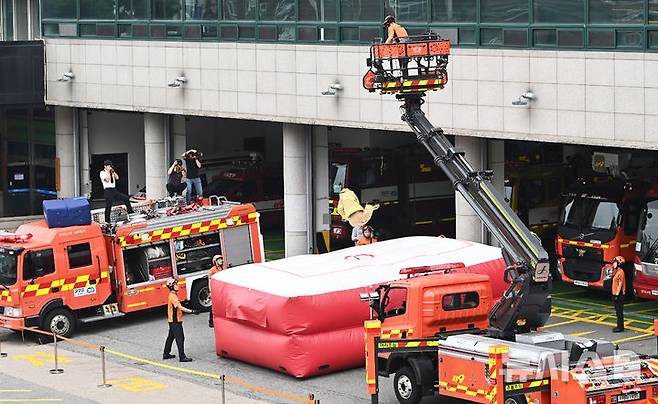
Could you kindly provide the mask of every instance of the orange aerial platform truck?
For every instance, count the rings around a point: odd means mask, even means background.
[[[463,263],[403,269],[408,278],[379,286],[375,292],[362,294],[361,299],[369,301],[374,320],[366,321],[366,384],[373,403],[378,403],[378,377],[394,375],[393,388],[399,402],[406,404],[416,404],[425,396],[437,394],[477,403],[522,404],[587,404],[658,403],[658,360],[619,350],[613,343],[540,330],[551,314],[551,283],[548,256],[539,239],[521,221],[490,182],[492,171],[475,171],[465,158],[465,153],[451,144],[440,128],[433,127],[421,109],[425,92],[440,89],[447,83],[447,66],[450,47],[448,42],[433,34],[406,38],[405,42],[389,44],[377,43],[372,46],[368,65],[370,69],[362,81],[366,90],[395,95],[402,103],[403,118],[432,157],[500,244],[507,267],[502,275],[511,286],[498,302],[493,302],[490,279],[484,275],[450,273],[452,268],[461,267]]]
[[[44,220],[21,225],[15,233],[0,232],[0,327],[18,330],[34,326],[63,336],[72,336],[78,323],[85,323],[123,316],[128,313],[165,305],[169,291],[165,286],[166,279],[176,277],[181,287],[178,293],[181,300],[189,300],[191,305],[198,310],[208,310],[211,306],[207,275],[213,255],[222,253],[227,267],[264,261],[263,243],[259,227],[259,216],[252,204],[241,204],[214,197],[214,205],[187,207],[173,206],[182,199],[145,203],[140,207],[144,214],[131,214],[131,220],[102,225],[94,221],[86,225],[50,228]]]

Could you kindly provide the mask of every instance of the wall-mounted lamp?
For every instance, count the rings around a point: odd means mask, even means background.
[[[63,74],[63,76],[58,78],[57,81],[62,82],[69,82],[75,78],[75,76],[73,72],[72,71],[68,71],[68,72]]]
[[[520,95],[518,99],[512,102],[513,107],[514,106],[524,106],[528,105],[529,101],[531,101],[535,100],[535,94],[531,91],[529,90]]]
[[[168,84],[169,87],[174,88],[178,88],[180,87],[187,82],[187,78],[184,76],[179,76],[173,81],[169,83]]]
[[[339,83],[337,82],[332,84],[327,88],[320,93],[325,96],[333,96],[337,94],[337,91],[341,91],[344,87]]]

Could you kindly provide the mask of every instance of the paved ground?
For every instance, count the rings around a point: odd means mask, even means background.
[[[278,403],[301,402],[289,397],[284,397],[279,393],[286,393],[302,399],[312,392],[324,403],[366,403],[370,401],[365,392],[364,374],[363,369],[356,369],[307,380],[296,380],[288,376],[240,362],[218,358],[214,353],[213,335],[207,325],[207,316],[187,316],[185,325],[187,353],[196,360],[189,364],[160,360],[167,326],[161,309],[85,326],[77,334],[77,339],[105,346],[121,355],[108,354],[108,360],[124,372],[137,371],[149,380],[175,380],[199,388],[217,389],[217,377],[224,373],[235,382],[227,384],[227,391],[240,397]],[[608,296],[558,284],[555,288],[553,303],[553,315],[545,328],[567,334],[607,339],[619,343],[621,347],[646,354],[656,354],[656,341],[653,335],[653,318],[658,315],[658,302],[637,301],[627,305],[627,332],[615,335],[610,331],[614,325],[614,310]],[[76,403],[76,391],[62,391],[37,382],[35,387],[28,377],[12,374],[13,380],[7,389],[32,389],[36,397],[44,394]],[[396,403],[391,386],[391,379],[381,378],[381,404]],[[71,354],[91,355],[86,348],[64,344],[59,345]],[[11,342],[14,347],[21,342],[20,336],[0,330],[0,339]],[[433,399],[424,403],[452,404],[458,401]],[[98,369],[91,369],[89,373],[94,373],[93,391],[97,388]],[[244,387],[245,384],[270,389],[269,393]],[[0,378],[5,371],[4,359],[0,359]],[[142,402],[149,401],[138,396],[129,402]],[[40,350],[49,352],[51,345],[44,345]],[[119,377],[110,370],[108,378]],[[43,378],[59,377],[46,374]],[[11,349],[4,343],[5,350]],[[5,386],[3,378],[0,386]],[[38,390],[42,385],[45,390]]]

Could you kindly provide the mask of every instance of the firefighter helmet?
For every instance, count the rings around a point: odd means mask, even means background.
[[[214,264],[216,264],[217,260],[223,259],[222,255],[218,254],[214,256],[213,255],[212,262]]]
[[[171,290],[173,290],[174,286],[177,284],[177,280],[174,278],[169,278],[166,282],[166,287]]]
[[[621,256],[615,256],[612,261],[615,262],[620,266],[625,264],[625,258]]]

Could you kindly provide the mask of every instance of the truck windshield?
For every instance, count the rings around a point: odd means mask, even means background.
[[[562,213],[561,224],[567,226],[578,228],[582,231],[587,229],[596,230],[612,230],[615,228],[617,219],[619,212],[619,207],[615,202],[590,198],[576,197],[567,197]]]
[[[638,240],[641,244],[639,250],[643,259],[652,259],[655,255],[658,244],[658,200],[652,200],[647,203],[641,215]]]
[[[17,258],[20,252],[13,249],[4,248],[0,248],[0,284],[4,286],[10,286],[15,284],[17,280]]]
[[[345,185],[346,176],[347,170],[347,163],[341,163],[333,162],[330,168],[331,172],[330,173],[332,181],[332,188],[331,190],[332,198],[336,198]]]

